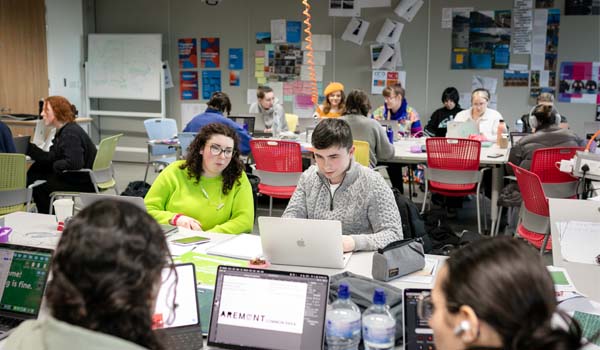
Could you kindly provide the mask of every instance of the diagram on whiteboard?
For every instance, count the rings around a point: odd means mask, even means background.
[[[160,93],[162,68],[161,57],[161,34],[90,34],[89,38],[88,59],[88,71],[87,84],[89,97],[97,98],[160,100]]]

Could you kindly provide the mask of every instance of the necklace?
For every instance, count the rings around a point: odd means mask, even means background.
[[[224,203],[222,200],[222,193],[220,190],[219,195],[219,199],[218,203],[213,202],[212,203],[207,191],[205,189],[201,183],[200,186],[200,187],[203,194],[208,201],[209,205],[214,206],[216,209],[218,211],[224,207]]]

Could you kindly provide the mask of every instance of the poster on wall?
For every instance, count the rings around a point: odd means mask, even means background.
[[[220,39],[215,37],[210,38],[201,38],[201,68],[219,68],[220,64]]]
[[[221,71],[215,70],[203,70],[202,73],[202,98],[208,100],[211,96],[213,92],[222,91],[221,86]]]
[[[562,62],[560,67],[559,82],[559,102],[597,104],[599,99],[598,88],[600,84],[600,62]]]
[[[194,71],[180,71],[180,100],[197,100],[199,91],[198,90],[198,72]]]
[[[270,44],[271,42],[271,33],[269,32],[257,32],[256,35],[256,43],[259,44]]]
[[[529,82],[529,71],[524,71],[504,70],[504,87],[527,87]]]
[[[295,80],[300,76],[303,59],[303,53],[299,44],[279,44],[274,46],[273,51],[269,50],[267,63],[268,71],[265,75],[269,81],[278,81],[282,82]]]
[[[549,9],[548,13],[546,31],[545,61],[544,65],[544,69],[556,72],[557,70],[558,44],[559,40],[560,18],[560,11],[557,9]]]
[[[451,69],[507,69],[509,65],[511,34],[511,10],[500,10],[498,11],[471,11],[467,17],[465,12],[460,11],[453,14],[452,54],[451,59]]]
[[[556,72],[552,71],[544,70],[532,70],[530,73],[530,97],[535,98],[541,93],[544,92],[550,93],[556,97],[555,89],[556,83]]]
[[[241,48],[230,48],[229,51],[229,64],[228,66],[230,70],[242,70],[243,68],[243,49]]]
[[[565,0],[565,15],[600,15],[600,2],[596,0]]]
[[[301,32],[302,22],[298,21],[287,21],[286,24],[286,39],[288,43],[300,43],[301,39]]]
[[[194,38],[182,38],[178,40],[178,45],[179,69],[188,69],[197,68],[197,40]]]
[[[371,94],[376,95],[381,94],[384,88],[388,86],[392,86],[399,83],[406,89],[406,71],[393,71],[373,70],[372,73]]]
[[[335,17],[356,17],[360,16],[361,10],[356,0],[329,0],[329,8],[328,15]]]
[[[240,86],[240,71],[233,71],[233,70],[229,72],[229,85],[232,86]]]
[[[513,11],[513,27],[511,48],[514,54],[529,54],[531,51],[531,38],[533,18],[532,5],[532,0],[515,0]]]

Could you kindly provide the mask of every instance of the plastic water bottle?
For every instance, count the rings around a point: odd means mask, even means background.
[[[357,350],[361,337],[361,314],[357,305],[350,300],[350,294],[348,285],[342,282],[338,289],[338,298],[335,302],[331,304],[330,308],[327,312],[326,319],[326,337],[328,349],[333,350]]]
[[[382,350],[393,349],[395,342],[395,332],[396,320],[392,315],[386,302],[386,297],[383,289],[379,288],[374,291],[373,303],[363,314],[362,318],[363,336],[365,350]]]
[[[523,129],[524,125],[522,120],[520,119],[522,118],[518,118],[515,123],[515,131],[518,132],[523,132]]]

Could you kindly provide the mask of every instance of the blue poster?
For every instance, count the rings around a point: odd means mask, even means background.
[[[301,22],[299,21],[286,21],[286,39],[288,43],[299,43],[301,39]]]
[[[232,70],[242,70],[243,68],[243,49],[241,48],[230,48],[229,51],[229,69]]]
[[[202,73],[202,99],[209,100],[213,92],[221,91],[221,71],[217,70],[203,70]]]

